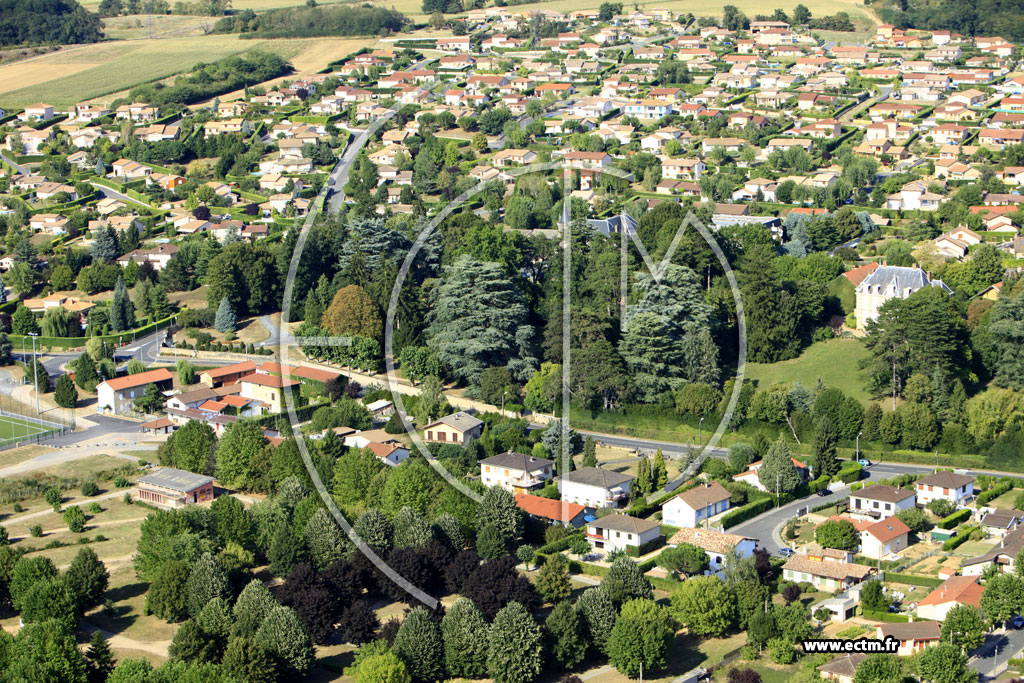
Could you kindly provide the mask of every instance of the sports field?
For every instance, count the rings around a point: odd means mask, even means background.
[[[0,447],[49,433],[58,428],[37,424],[31,421],[7,415],[0,415]]]

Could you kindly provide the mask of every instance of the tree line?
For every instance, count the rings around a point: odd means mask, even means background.
[[[319,7],[314,3],[310,6],[296,7],[273,10],[259,14],[247,9],[235,15],[222,18],[214,24],[213,31],[220,33],[239,33],[278,37],[385,35],[397,33],[408,23],[408,19],[396,10],[379,7],[348,5]]]
[[[85,10],[76,0],[0,0],[0,46],[15,46],[29,44],[58,44],[93,43],[102,40],[104,36],[101,23],[98,16]]]

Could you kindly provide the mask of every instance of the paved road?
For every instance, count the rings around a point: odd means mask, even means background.
[[[0,158],[14,169],[18,173],[24,175],[29,175],[30,173],[29,169],[16,163],[9,157],[1,152],[0,153]]]
[[[1009,658],[1016,656],[1024,647],[1024,630],[1009,630],[1004,633],[995,633],[987,635],[985,641],[981,647],[974,651],[969,666],[980,674],[983,680],[994,678],[1004,671]]]
[[[149,204],[135,199],[113,189],[94,182],[89,183],[105,198],[110,198],[119,200],[147,208],[153,208]]]
[[[322,192],[326,193],[333,188],[333,194],[326,200],[325,205],[330,212],[337,212],[345,198],[343,187],[348,181],[349,174],[359,153],[368,141],[374,132],[378,129],[397,113],[398,108],[393,108],[385,115],[373,121],[367,129],[359,131],[351,138],[347,147],[331,172]],[[426,58],[411,65],[408,70],[418,70],[434,58]],[[306,223],[310,225],[315,218],[316,212],[312,211],[308,214]]]

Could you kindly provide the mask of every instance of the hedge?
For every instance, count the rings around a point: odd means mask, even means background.
[[[940,520],[937,524],[938,528],[949,530],[954,528],[971,517],[971,509],[965,508],[955,512],[948,516]]]
[[[965,529],[959,534],[949,539],[943,543],[942,549],[945,551],[950,551],[958,547],[968,540],[975,528],[971,528]]]
[[[41,347],[48,347],[71,348],[84,347],[86,342],[90,339],[96,338],[113,342],[126,338],[131,339],[133,335],[137,336],[145,336],[162,327],[166,330],[167,324],[176,316],[172,315],[156,322],[131,330],[105,335],[74,337],[36,337],[36,343]],[[32,342],[30,337],[24,335],[10,334],[8,339],[17,347],[23,338],[28,343]]]
[[[859,480],[861,476],[863,468],[859,463],[851,461],[842,466],[835,478],[844,483],[851,484]]]
[[[551,554],[569,549],[573,541],[577,538],[582,537],[582,534],[578,533],[574,533],[540,547],[536,551],[537,553],[546,555]]]
[[[934,588],[944,583],[941,579],[930,577],[924,577],[906,574],[890,572],[885,572],[885,581],[900,583],[905,584]]]
[[[660,547],[665,544],[665,538],[659,535],[657,538],[639,547],[628,546],[626,549],[626,554],[632,557],[636,557],[644,555]]]
[[[740,507],[724,515],[721,521],[723,529],[727,529],[740,523],[748,520],[774,507],[774,501],[770,498],[766,498]]]
[[[1003,482],[977,495],[977,505],[984,505],[1007,492],[1013,488],[1013,482]]]
[[[862,612],[862,616],[867,619],[886,622],[899,623],[904,623],[909,622],[909,617],[906,615],[863,609]]]

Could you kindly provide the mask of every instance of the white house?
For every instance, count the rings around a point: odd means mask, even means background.
[[[899,643],[896,654],[901,657],[914,655],[926,648],[938,644],[940,640],[940,624],[936,621],[917,621],[908,623],[887,623],[878,625],[876,635],[879,640],[890,638],[896,639]]]
[[[594,548],[608,551],[617,550],[627,551],[631,549],[636,553],[649,544],[657,540],[660,536],[660,523],[656,520],[643,520],[626,515],[612,514],[592,521],[588,521],[586,525],[587,531],[586,537]]]
[[[961,573],[966,576],[977,576],[982,574],[990,567],[997,567],[1001,572],[1010,573],[1014,571],[1014,565],[1016,557],[1024,548],[1024,525],[1008,532],[1000,540],[998,544],[982,555],[964,560],[961,564]]]
[[[161,368],[132,375],[128,375],[107,380],[97,385],[97,412],[102,413],[124,414],[130,411],[135,399],[143,396],[148,385],[152,383],[163,391],[171,390],[173,382],[173,376],[167,369]]]
[[[700,522],[723,512],[729,509],[729,501],[731,494],[717,480],[693,488],[674,497],[662,506],[663,521],[666,525],[678,527],[696,527]]]
[[[788,581],[798,582],[810,582],[819,590],[830,592],[842,591],[863,581],[876,572],[876,568],[839,560],[833,560],[827,557],[815,557],[798,553],[790,558],[783,567],[783,578]]]
[[[733,476],[733,480],[746,483],[760,490],[765,491],[769,490],[761,482],[758,472],[763,465],[763,461],[759,460],[749,465],[748,470]],[[794,458],[791,458],[792,463],[796,469],[802,480],[806,481],[809,477],[809,467],[804,463]]]
[[[410,453],[409,449],[401,443],[379,443],[373,442],[365,446],[384,464],[393,467],[398,466],[402,462],[409,457]]]
[[[927,619],[942,622],[950,610],[957,605],[970,605],[980,609],[980,600],[983,589],[977,582],[977,577],[971,576],[953,576],[946,580],[918,603],[916,614],[919,619]]]
[[[861,531],[861,555],[874,559],[884,559],[893,554],[901,552],[907,548],[910,529],[904,522],[894,516],[890,516],[871,524]]]
[[[947,471],[941,471],[918,480],[916,484],[916,489],[917,502],[922,505],[926,505],[934,500],[941,499],[948,500],[958,506],[964,505],[974,494],[974,478],[969,476]]]
[[[674,533],[669,540],[669,544],[675,546],[683,543],[687,543],[703,549],[709,557],[709,569],[704,573],[709,574],[718,574],[726,565],[725,558],[731,549],[735,548],[736,552],[741,559],[752,556],[757,546],[757,539],[743,536],[710,530],[691,528],[683,528]]]
[[[851,518],[863,520],[879,520],[892,516],[903,510],[914,508],[916,504],[916,495],[914,490],[882,485],[872,485],[850,494],[849,511]]]
[[[856,288],[856,317],[857,329],[865,330],[867,322],[877,318],[879,308],[886,302],[894,298],[907,298],[913,293],[927,286],[938,286],[952,294],[951,289],[940,280],[932,280],[928,273],[916,267],[907,267],[882,265],[864,279]]]
[[[481,480],[487,487],[500,486],[514,493],[527,493],[532,489],[544,486],[545,482],[553,478],[553,461],[510,451],[480,461]]]
[[[464,444],[470,439],[479,437],[483,430],[483,422],[467,413],[461,411],[441,418],[437,421],[424,427],[424,440],[428,442]]]
[[[594,508],[619,507],[628,496],[630,486],[636,477],[596,467],[584,467],[555,478],[562,500]]]

